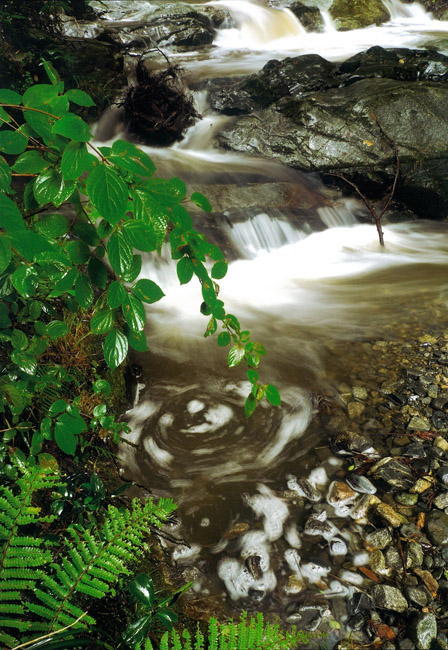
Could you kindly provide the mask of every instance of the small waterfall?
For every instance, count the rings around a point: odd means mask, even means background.
[[[384,5],[385,5],[391,16],[391,21],[407,19],[414,21],[419,21],[426,22],[431,21],[431,15],[427,13],[423,6],[419,2],[414,2],[410,4],[406,4],[399,0],[382,0]]]
[[[269,43],[280,42],[286,38],[303,38],[307,33],[296,16],[288,9],[275,9],[263,7],[244,0],[218,0],[210,3],[216,6],[224,6],[231,12],[237,25],[237,29],[229,29],[221,31],[221,40],[216,44],[226,47],[242,47],[256,50],[261,47],[265,48]]]
[[[325,32],[333,32],[337,31],[334,22],[328,9],[320,9],[320,11],[322,18],[324,24]]]

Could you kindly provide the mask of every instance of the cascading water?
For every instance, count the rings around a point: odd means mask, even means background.
[[[328,602],[352,595],[361,578],[340,565],[345,557],[353,567],[365,562],[365,555],[356,546],[358,506],[349,501],[335,505],[328,496],[326,509],[338,524],[322,521],[327,527],[318,562],[313,548],[303,545],[297,523],[303,516],[303,498],[316,503],[342,464],[328,449],[326,423],[316,417],[316,396],[334,396],[337,385],[350,386],[354,358],[367,338],[393,337],[404,312],[412,311],[412,327],[423,327],[434,318],[434,305],[445,304],[448,243],[446,226],[422,221],[385,226],[386,250],[380,248],[374,226],[358,222],[369,217],[359,200],[341,198],[314,179],[276,164],[214,149],[212,136],[229,118],[211,113],[201,90],[196,97],[203,119],[190,128],[183,141],[168,149],[146,148],[164,174],[177,174],[212,197],[219,208],[214,219],[197,217],[199,227],[223,247],[232,260],[227,277],[219,283],[225,304],[270,350],[262,374],[281,388],[283,402],[281,410],[261,406],[248,421],[241,410],[249,386],[241,372],[225,370],[223,353],[212,340],[202,338],[206,320],[199,314],[200,295],[199,286],[179,287],[175,267],[167,255],[157,262],[148,259],[141,274],[159,281],[167,297],[150,308],[148,331],[150,353],[138,356],[148,386],[140,385],[139,399],[127,415],[132,431],[120,454],[128,475],[157,494],[170,494],[179,503],[182,533],[192,546],[173,549],[173,559],[186,568],[198,594],[222,594],[223,585],[232,599],[281,613],[290,599],[312,584]],[[417,47],[448,32],[448,24],[433,20],[418,3],[404,4],[397,0],[383,0],[392,15],[388,24],[339,33],[324,9],[325,33],[308,33],[289,10],[238,0],[218,0],[209,4],[229,9],[235,25],[221,28],[208,57],[178,54],[192,81],[257,70],[269,59],[315,52],[331,60],[342,59],[374,45],[389,47]],[[335,562],[334,570],[321,561],[323,553]],[[134,11],[145,12],[145,3],[137,3]],[[255,569],[249,562],[258,557]]]

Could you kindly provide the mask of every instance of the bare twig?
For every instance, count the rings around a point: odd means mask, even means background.
[[[18,650],[24,648],[44,639],[50,638],[65,631],[74,626],[85,616],[87,615],[87,612],[83,612],[75,621],[68,625],[55,631],[53,631],[37,638],[31,640],[19,645],[14,647],[12,650]]]

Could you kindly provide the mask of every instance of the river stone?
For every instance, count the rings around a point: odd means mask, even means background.
[[[405,490],[412,486],[415,477],[408,465],[397,459],[389,457],[381,460],[372,467],[368,472],[376,479],[381,479],[393,487],[403,490]]]
[[[146,34],[158,44],[162,46],[199,46],[213,43],[215,32],[210,17],[196,8],[190,5],[167,3],[164,7],[158,10],[151,15],[146,23]]]
[[[292,2],[291,2],[288,8],[294,13],[301,23],[304,28],[309,32],[323,32],[325,28],[321,12],[317,6],[309,6],[305,3],[297,0]]]
[[[421,416],[415,416],[411,418],[411,419],[408,425],[408,429],[413,430],[429,431],[431,427],[430,422],[428,418]]]
[[[390,14],[381,0],[333,0],[330,12],[338,31],[349,30],[361,28],[373,24],[379,25],[390,20]]]
[[[416,567],[421,567],[423,563],[424,557],[424,553],[423,549],[421,545],[415,542],[410,542],[408,546],[407,553],[407,560],[406,564],[407,568]]]
[[[385,561],[387,566],[394,569],[402,569],[403,565],[400,554],[396,548],[391,546],[387,550],[385,556]]]
[[[433,640],[437,638],[437,621],[435,615],[432,613],[425,613],[418,616],[412,630],[412,635],[416,642],[418,650],[430,650]]]
[[[407,522],[406,516],[405,517],[394,510],[393,507],[385,503],[380,502],[376,506],[376,510],[379,515],[384,519],[393,527],[398,527]]]
[[[365,494],[374,494],[377,492],[377,488],[373,484],[368,478],[362,475],[354,474],[348,474],[346,478],[346,482],[351,488],[357,492]]]
[[[408,608],[408,604],[405,598],[397,588],[387,585],[374,585],[371,592],[375,605],[379,608],[389,609],[398,612],[404,612]]]
[[[357,497],[357,493],[349,487],[346,483],[338,481],[333,481],[330,485],[327,496],[327,502],[331,505],[336,507],[340,505],[344,505],[353,501]]]
[[[367,534],[365,538],[366,543],[370,546],[374,547],[378,549],[385,549],[392,541],[392,536],[388,528],[382,528]]]
[[[445,85],[426,82],[404,82],[387,79],[364,79],[349,86],[310,93],[304,99],[285,97],[268,108],[240,118],[217,134],[218,143],[224,148],[276,159],[290,166],[305,170],[344,174],[361,185],[376,183],[378,187],[393,179],[395,173],[393,141],[399,151],[402,173],[396,196],[408,206],[426,217],[445,217],[448,210],[448,117],[446,111],[448,100],[448,89]],[[430,425],[426,418],[412,422],[411,429],[430,430]]]
[[[275,59],[268,62],[261,71],[233,84],[227,84],[223,87],[214,88],[212,84],[208,98],[210,105],[214,110],[230,115],[237,115],[251,112],[257,108],[264,108],[286,96],[302,97],[307,93],[324,88],[330,88],[338,83],[335,76],[336,66],[315,53],[292,58],[288,57],[280,61]]]
[[[448,492],[445,492],[440,494],[434,499],[433,504],[438,508],[443,509],[448,508]]]
[[[425,607],[429,602],[429,598],[427,593],[425,589],[411,586],[406,589],[406,594],[409,600],[415,603],[421,607]]]
[[[402,504],[400,505],[412,506],[416,504],[418,500],[418,494],[411,494],[406,492],[402,492],[402,493],[395,495],[394,497],[397,503]]]
[[[427,518],[426,527],[430,540],[437,546],[448,544],[448,515],[443,512],[437,511],[432,511]]]
[[[379,46],[375,46],[363,52],[359,53],[348,59],[340,65],[339,70],[342,74],[350,74],[354,79],[378,77],[407,81],[448,81],[448,57],[433,50],[413,50],[405,48],[386,49]]]

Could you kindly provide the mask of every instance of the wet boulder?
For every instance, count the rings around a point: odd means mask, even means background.
[[[330,10],[331,15],[338,30],[342,31],[356,29],[368,26],[374,24],[379,25],[390,20],[390,14],[381,0],[333,0]]]
[[[260,72],[249,76],[244,79],[209,92],[209,102],[213,109],[229,115],[235,115],[249,113],[259,107],[267,107],[281,98],[288,96],[301,97],[315,90],[327,88],[336,85],[338,81],[335,75],[336,66],[316,54],[295,57],[289,57],[281,61],[275,59],[268,62]]]
[[[426,82],[404,82],[387,79],[365,79],[344,87],[309,93],[304,99],[296,96],[285,97],[271,106],[252,115],[242,116],[218,135],[219,143],[225,148],[276,159],[298,169],[340,174],[353,178],[361,187],[377,181],[379,189],[394,179],[397,151],[403,167],[396,195],[413,209],[428,217],[444,217],[448,212],[447,184],[442,174],[448,160],[448,119],[446,111],[448,89],[445,85]],[[440,176],[434,180],[432,172],[433,167],[440,169]],[[413,189],[408,195],[408,187]]]
[[[295,15],[298,18],[305,29],[310,32],[323,32],[325,28],[321,12],[318,6],[309,6],[309,3],[308,3],[297,0],[290,3],[289,8]]]
[[[437,81],[444,82],[448,80],[448,57],[434,50],[413,50],[405,48],[391,49],[386,49],[379,46],[374,46],[363,52],[357,54],[342,63],[339,67],[339,72],[351,81],[367,78],[387,78],[405,81]]]

